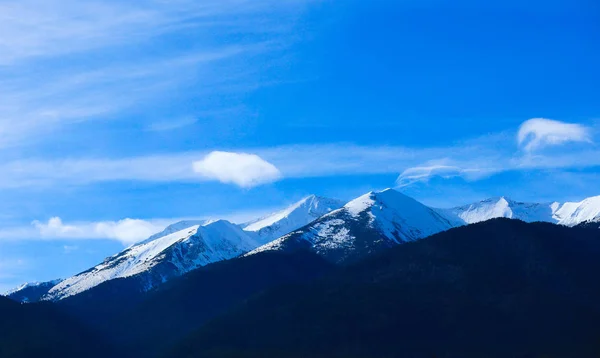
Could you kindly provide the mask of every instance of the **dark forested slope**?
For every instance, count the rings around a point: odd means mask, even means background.
[[[56,303],[63,311],[90,325],[103,334],[104,339],[117,346],[122,353],[137,357],[155,356],[157,352],[175,342],[201,326],[210,319],[224,313],[252,296],[279,285],[290,285],[313,280],[331,271],[335,267],[314,253],[306,252],[286,253],[282,252],[266,252],[260,254],[216,263],[196,270],[162,285],[156,290],[142,294],[128,285],[129,279],[109,281],[87,292]]]
[[[272,290],[250,301],[234,311],[211,322],[179,344],[168,353],[168,357],[479,357],[600,357],[600,231],[581,228],[570,228],[544,223],[529,224],[515,220],[497,219],[444,232],[423,240],[405,244],[341,270],[317,282]]]
[[[56,310],[52,305],[47,303],[33,304],[21,304],[4,297],[0,297],[0,357],[5,358],[58,357],[110,357],[115,352],[108,349],[109,345],[86,329],[82,325]]]

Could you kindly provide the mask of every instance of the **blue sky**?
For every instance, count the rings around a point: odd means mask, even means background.
[[[17,2],[0,0],[0,229],[0,291],[30,280],[46,280],[78,273],[143,236],[179,218],[222,217],[238,221],[266,213],[313,193],[346,200],[371,190],[393,186],[433,206],[453,206],[502,194],[523,201],[570,201],[600,194],[600,67],[600,7],[594,1],[507,1],[483,4],[475,1],[192,0],[146,0],[126,4],[121,1],[27,0]]]

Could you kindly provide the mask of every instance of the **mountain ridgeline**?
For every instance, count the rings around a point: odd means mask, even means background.
[[[225,220],[185,221],[171,225],[162,232],[111,257],[89,270],[67,279],[49,289],[42,299],[55,301],[79,294],[108,281],[119,279],[127,279],[136,291],[144,292],[195,269],[212,263],[234,258],[274,240],[282,233],[287,233],[303,226],[323,215],[344,205],[336,200],[310,196],[281,211],[248,223],[237,225]]]
[[[9,297],[22,302],[34,302],[38,300],[55,301],[83,293],[105,282],[125,279],[131,287],[125,291],[143,293],[186,273],[212,263],[262,251],[303,249],[315,252],[333,262],[352,262],[365,256],[394,246],[401,243],[417,240],[447,229],[500,217],[519,219],[527,222],[542,221],[570,226],[583,225],[592,227],[600,221],[600,196],[589,198],[577,203],[521,203],[503,197],[490,199],[453,209],[442,209],[430,208],[392,189],[388,189],[381,192],[372,192],[344,204],[337,200],[314,196],[310,196],[276,213],[239,225],[223,220],[207,220],[185,221],[171,225],[163,231],[107,259],[95,267],[65,280],[31,285],[26,284],[10,293]]]
[[[424,238],[428,236],[464,224],[454,216],[442,213],[428,207],[394,190],[389,189],[378,193],[369,193],[350,202],[343,207],[324,216],[301,229],[250,252],[248,255],[266,251],[286,251],[307,250],[312,251],[335,263],[350,262],[399,244]]]
[[[9,354],[0,350],[0,357],[50,356],[63,356],[69,338],[78,339],[73,351],[85,356],[102,352],[114,357],[397,357],[600,357],[600,288],[596,277],[600,269],[600,196],[577,203],[519,203],[506,198],[496,198],[453,209],[433,209],[392,189],[364,194],[348,203],[311,196],[279,212],[239,225],[223,220],[182,221],[108,259],[87,271],[62,281],[25,285],[11,292],[10,298],[21,302],[50,301],[23,305],[5,300],[0,302],[0,312],[6,312],[2,327],[6,339],[23,334],[29,325],[35,325],[32,335],[39,335],[39,345],[26,346],[22,339],[15,338]],[[90,347],[102,347],[89,354],[84,353],[88,342]]]

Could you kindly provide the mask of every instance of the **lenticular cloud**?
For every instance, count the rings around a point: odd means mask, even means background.
[[[549,146],[560,145],[569,142],[591,142],[591,138],[588,128],[582,125],[541,118],[534,118],[523,123],[520,128],[518,134],[518,143],[527,151],[532,151]]]

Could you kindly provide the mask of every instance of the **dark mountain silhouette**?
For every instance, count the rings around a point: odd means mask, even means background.
[[[108,348],[108,344],[94,335],[80,324],[61,313],[49,303],[29,304],[21,304],[0,296],[0,357],[21,358],[44,357],[78,357],[111,357],[115,353]]]
[[[570,228],[544,223],[528,223],[505,219],[497,219],[451,230],[419,241],[398,246],[314,282],[274,289],[250,300],[236,309],[210,322],[170,350],[165,357],[459,357],[600,357],[600,231],[583,228]]]
[[[143,293],[135,289],[136,285],[130,285],[130,279],[112,280],[81,294],[56,303],[62,310],[83,322],[87,322],[94,329],[102,333],[104,339],[117,346],[124,355],[139,357],[152,356],[201,326],[210,319],[224,313],[250,297],[270,288],[282,285],[287,285],[310,281],[331,271],[333,266],[317,255],[307,252],[288,253],[278,252],[268,252],[247,257],[216,263],[196,270],[181,277],[168,282],[153,291]]]

